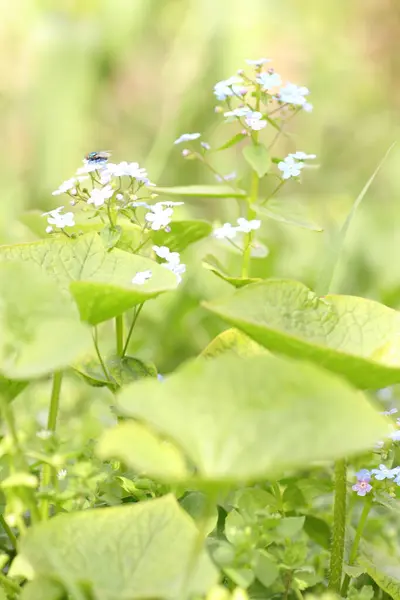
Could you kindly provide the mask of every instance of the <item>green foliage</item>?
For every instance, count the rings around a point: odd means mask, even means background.
[[[256,144],[258,145],[246,146],[243,150],[243,155],[246,161],[252,169],[256,171],[257,175],[261,178],[265,176],[269,169],[271,165],[271,160],[268,152],[266,148],[263,144]]]
[[[148,380],[125,386],[118,398],[118,407],[124,414],[141,420],[179,445],[196,467],[198,478],[214,481],[228,481],[247,480],[280,474],[285,469],[311,465],[316,461],[327,460],[368,449],[376,439],[387,431],[384,421],[361,395],[339,379],[312,365],[304,364],[300,371],[296,361],[269,356],[255,356],[247,358],[231,355],[222,355],[213,360],[193,361],[168,378],[163,384]],[[354,418],[362,425],[355,432],[353,425]],[[302,405],[298,404],[298,396],[302,397]]]
[[[75,585],[82,591],[87,589],[107,600],[113,600],[120,597],[138,598],[151,597],[176,598],[181,592],[201,594],[217,581],[217,573],[210,560],[200,548],[191,566],[193,547],[197,532],[195,527],[171,496],[142,504],[104,509],[60,516],[56,519],[33,528],[22,540],[18,562],[13,568],[13,574],[30,575],[37,577],[55,577],[68,589]],[[79,539],[79,553],[71,551],[77,539]],[[154,562],[155,556],[169,556],[165,561]],[[191,577],[186,580],[189,568]]]
[[[383,387],[400,381],[399,336],[400,318],[398,313],[378,303],[362,298],[332,295],[319,298],[303,284],[294,281],[272,280],[245,287],[224,300],[205,304],[207,308],[269,349],[300,358],[312,360],[335,372],[343,375],[360,388],[372,388]],[[368,322],[370,327],[362,326]]]

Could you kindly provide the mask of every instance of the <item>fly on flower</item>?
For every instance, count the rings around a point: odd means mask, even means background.
[[[91,152],[85,156],[85,160],[90,163],[105,163],[111,155],[111,152],[107,151],[94,151],[92,152]]]

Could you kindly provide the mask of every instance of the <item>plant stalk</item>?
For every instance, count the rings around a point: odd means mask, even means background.
[[[124,320],[123,315],[120,315],[115,318],[116,347],[116,351],[117,355],[121,357],[123,356],[124,344]]]
[[[53,384],[51,393],[50,404],[47,427],[48,431],[55,432],[58,413],[62,380],[63,375],[61,371],[56,371],[53,376]],[[43,467],[41,486],[45,489],[51,484],[52,466],[46,463]],[[40,507],[40,515],[43,520],[47,520],[49,516],[49,502],[48,498],[43,498]]]
[[[336,461],[334,468],[335,484],[334,512],[333,517],[333,527],[331,549],[330,565],[329,588],[338,594],[340,594],[342,579],[346,521],[347,478],[347,468],[346,459]]]
[[[360,542],[368,517],[372,504],[373,499],[370,494],[366,499],[360,518],[356,531],[354,539],[350,553],[349,562],[349,566],[353,565],[357,557]],[[346,597],[351,577],[347,573],[344,578],[343,584],[341,590],[341,596]]]
[[[14,550],[17,550],[17,540],[14,534],[9,526],[6,521],[3,514],[0,514],[0,524],[3,528]]]
[[[126,354],[129,344],[133,331],[134,328],[140,313],[144,305],[144,302],[137,307],[135,307],[135,310],[131,325],[127,336],[125,344],[122,351],[121,355],[122,359]]]

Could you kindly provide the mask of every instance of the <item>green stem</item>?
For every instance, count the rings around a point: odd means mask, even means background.
[[[10,434],[13,441],[13,447],[19,468],[27,472],[30,470],[19,442],[16,425],[13,412],[9,404],[3,399],[2,408],[3,416]],[[40,517],[33,490],[25,487],[21,494],[24,498],[31,516],[32,523],[37,523],[40,519]],[[21,527],[20,530],[22,532]]]
[[[283,186],[286,182],[286,180],[282,180],[272,192],[261,204],[261,206],[263,206],[268,203],[268,202],[272,197],[276,195],[276,194]]]
[[[3,514],[0,514],[0,524],[3,528],[8,537],[10,542],[12,546],[16,551],[17,548],[17,540],[14,534],[4,518]]]
[[[140,313],[144,305],[144,303],[141,304],[135,308],[135,312],[132,321],[126,340],[125,344],[122,351],[121,355],[122,359],[126,354],[129,344],[133,331],[134,328]]]
[[[335,494],[334,503],[333,526],[331,549],[329,585],[330,588],[339,595],[341,587],[343,564],[345,537],[346,516],[347,480],[347,467],[345,459],[336,461],[334,469],[335,479]]]
[[[350,554],[348,563],[350,566],[353,565],[357,557],[360,542],[372,504],[373,499],[370,494],[366,499],[360,518],[356,531]],[[346,573],[343,583],[341,591],[341,597],[346,597],[351,577]]]
[[[95,326],[93,333],[93,340],[95,348],[96,353],[100,363],[102,369],[104,374],[107,381],[111,382],[111,378],[108,372],[105,364],[101,355],[99,347],[98,342],[97,328]]]
[[[120,315],[115,318],[116,347],[116,351],[118,356],[122,357],[123,356],[124,344],[124,320],[123,315]]]
[[[21,594],[21,587],[13,581],[8,577],[7,577],[2,573],[0,571],[0,581],[1,583],[10,593],[19,595]]]
[[[259,178],[257,173],[254,170],[252,173],[251,190],[250,195],[247,202],[248,206],[247,215],[247,220],[253,220],[256,214],[252,206],[256,201],[258,196],[259,182]],[[254,231],[250,231],[246,236],[245,247],[243,254],[241,277],[244,278],[248,277],[249,273],[249,267],[251,255],[251,250]]]
[[[51,393],[50,404],[47,427],[48,431],[55,432],[58,413],[62,380],[63,375],[61,371],[56,371],[53,376],[53,384]],[[43,467],[41,488],[45,489],[48,488],[51,482],[52,470],[52,466],[46,463]],[[42,520],[47,520],[49,515],[49,502],[48,498],[43,498],[40,507],[40,512]]]

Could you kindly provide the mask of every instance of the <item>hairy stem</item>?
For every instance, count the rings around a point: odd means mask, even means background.
[[[334,469],[335,479],[335,495],[334,504],[333,527],[331,549],[329,586],[333,591],[339,594],[341,588],[343,564],[345,537],[346,518],[347,474],[347,467],[345,459],[336,461]]]
[[[50,404],[47,427],[48,431],[55,432],[58,413],[62,380],[62,371],[56,371],[53,376],[53,384],[51,393]],[[48,464],[43,465],[42,480],[42,488],[44,489],[48,488],[51,482],[52,466]],[[43,498],[40,507],[40,512],[42,520],[47,520],[49,511],[49,502],[48,498]]]

